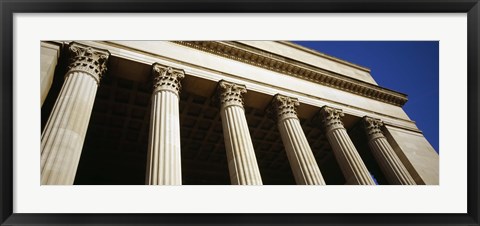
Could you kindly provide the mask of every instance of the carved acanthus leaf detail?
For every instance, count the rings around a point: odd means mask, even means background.
[[[325,106],[320,109],[319,115],[323,125],[327,130],[339,127],[339,128],[342,127],[343,129],[343,123],[341,120],[344,115],[344,114],[341,109],[338,109],[327,106]]]
[[[267,114],[278,121],[289,118],[298,118],[297,113],[297,106],[299,106],[300,105],[298,100],[299,99],[286,96],[280,94],[276,94],[273,98],[271,102],[269,107],[267,109]]]
[[[153,80],[153,84],[154,92],[161,91],[170,91],[178,95],[181,89],[181,81],[185,76],[183,70],[170,67],[155,63],[152,68]]]
[[[366,116],[363,119],[363,124],[365,128],[367,135],[370,137],[378,135],[384,136],[381,130],[382,125],[383,127],[383,123],[381,120]]]
[[[69,46],[69,50],[71,55],[70,59],[70,63],[68,69],[67,76],[71,74],[70,72],[80,71],[88,74],[91,76],[99,83],[101,79],[105,74],[107,70],[107,62],[110,55],[109,51],[94,48],[84,45],[78,43],[72,42]]]
[[[221,80],[218,85],[217,91],[219,96],[220,102],[222,107],[225,107],[231,105],[235,105],[242,106],[242,108],[244,103],[243,98],[243,94],[247,92],[246,87],[245,85],[241,85]]]

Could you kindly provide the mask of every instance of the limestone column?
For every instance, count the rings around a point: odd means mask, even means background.
[[[321,108],[320,113],[321,120],[326,132],[327,138],[331,146],[336,159],[344,175],[347,184],[362,185],[375,185],[375,184],[368,170],[355,147],[342,123],[341,119],[344,115],[341,110],[326,106]]]
[[[71,56],[71,62],[63,85],[41,137],[41,184],[68,185],[73,184],[81,153],[99,82],[106,71],[106,66],[110,53],[106,50],[97,49],[76,43],[71,43],[69,49]]]
[[[242,94],[247,92],[245,85],[241,85],[221,80],[218,85],[218,91],[221,107],[220,111],[226,150],[231,183],[237,185],[262,185],[262,181],[249,131],[244,109],[243,106],[243,99]]]
[[[370,117],[364,117],[363,120],[364,127],[368,137],[368,143],[374,157],[378,163],[382,171],[385,175],[390,184],[399,185],[415,185],[416,183],[394,151],[381,131],[381,127],[383,124],[379,119],[375,119]]]
[[[306,185],[325,185],[325,182],[301,126],[297,115],[296,108],[299,104],[298,99],[277,94],[274,97],[270,105],[269,112],[274,113],[284,146],[297,184]]]
[[[41,68],[40,66],[41,71],[40,78],[41,104],[42,106],[48,94],[53,81],[54,74],[57,63],[60,53],[60,46],[44,42],[41,42]]]
[[[181,166],[180,128],[179,115],[179,94],[181,87],[181,81],[184,77],[184,71],[180,69],[176,69],[158,64],[154,64],[152,73],[154,77],[154,89],[152,97],[151,112],[150,128],[148,152],[146,180],[146,184],[151,185],[182,185]]]

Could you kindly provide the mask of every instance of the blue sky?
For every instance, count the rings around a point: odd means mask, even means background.
[[[408,95],[408,100],[403,108],[412,120],[416,122],[417,126],[424,134],[435,150],[439,152],[439,60],[439,45],[437,41],[319,41],[314,42],[306,41],[295,42],[296,43],[303,46],[371,69],[371,75],[380,86],[400,92]]]

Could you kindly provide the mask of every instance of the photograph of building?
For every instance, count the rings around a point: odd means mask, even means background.
[[[439,155],[403,108],[408,99],[406,94],[379,86],[368,68],[286,41],[41,41],[41,48],[41,180],[42,185],[293,185],[439,185]]]

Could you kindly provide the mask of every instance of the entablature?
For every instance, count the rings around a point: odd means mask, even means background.
[[[309,65],[296,60],[246,46],[238,42],[228,41],[172,41],[172,42],[224,57],[284,74],[292,76],[351,93],[398,106],[403,106],[408,100],[407,95],[356,79],[349,77],[327,70]]]
[[[324,86],[291,76],[285,75],[288,79],[281,84],[273,83],[267,77],[260,79],[259,75],[247,70],[259,68],[249,64],[244,64],[249,67],[242,68],[242,75],[233,74],[229,71],[221,70],[217,68],[209,68],[210,64],[204,64],[210,62],[203,57],[197,61],[191,61],[197,59],[198,55],[179,58],[175,55],[167,55],[162,52],[178,51],[180,55],[197,50],[170,42],[159,42],[158,46],[144,45],[138,45],[143,42],[113,41],[77,41],[84,44],[99,48],[108,49],[112,55],[109,64],[109,71],[120,77],[137,81],[144,81],[150,77],[152,64],[156,62],[185,70],[184,89],[192,91],[198,95],[208,95],[212,93],[217,82],[222,79],[226,79],[246,85],[249,91],[245,97],[248,101],[247,106],[264,109],[275,94],[279,93],[298,98],[301,104],[299,111],[299,118],[310,118],[322,106],[327,105],[342,109],[345,114],[360,118],[366,115],[382,119],[387,124],[417,132],[421,132],[402,110],[400,106],[388,104],[380,101],[343,91],[338,93],[326,90],[336,90],[332,87]],[[214,54],[211,56],[223,60],[213,63],[225,64],[221,68],[230,67],[230,63],[243,64],[238,61],[234,61]],[[280,74],[282,73],[262,69],[257,73],[270,71],[266,75]],[[68,45],[69,41],[56,43]],[[302,86],[303,90],[292,88]]]

